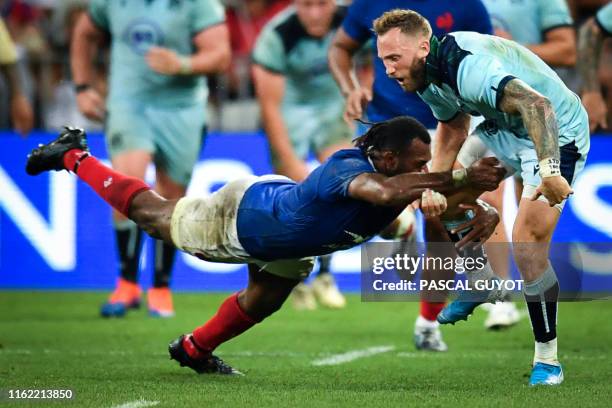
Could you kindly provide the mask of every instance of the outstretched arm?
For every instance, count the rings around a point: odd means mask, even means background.
[[[535,199],[540,195],[544,195],[548,200],[551,206],[560,203],[573,192],[567,181],[560,174],[560,157],[558,129],[557,121],[551,102],[544,96],[519,79],[514,79],[509,81],[505,87],[500,104],[501,110],[509,114],[519,114],[522,119],[530,137],[534,143],[540,167],[540,174],[543,183],[538,187],[536,195],[531,199]]]
[[[420,198],[425,190],[433,190],[440,193],[453,193],[463,188],[468,187],[490,191],[495,190],[505,174],[505,169],[498,167],[499,161],[495,158],[490,157],[479,160],[466,170],[450,171],[435,173],[407,173],[389,177],[379,173],[363,173],[356,177],[349,185],[348,192],[350,197],[383,206],[405,206]]]

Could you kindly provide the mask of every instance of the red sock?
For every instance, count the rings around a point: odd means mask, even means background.
[[[201,352],[211,352],[219,345],[235,337],[249,329],[258,322],[247,315],[241,308],[238,302],[238,292],[229,297],[222,303],[217,312],[211,319],[202,326],[195,329],[192,334],[192,340],[195,344],[195,347]],[[184,344],[188,353],[193,357],[197,357],[199,353],[190,353],[191,350],[185,342]]]
[[[150,190],[150,187],[142,180],[124,175],[111,169],[92,156],[83,157],[84,152],[78,149],[74,149],[67,152],[64,156],[64,167],[73,172],[77,163],[76,172],[77,176],[86,183],[99,195],[115,209],[127,217],[130,205],[132,200],[137,194],[146,190]]]
[[[422,300],[420,302],[420,316],[430,321],[435,321],[438,315],[445,306],[445,302],[429,302]]]

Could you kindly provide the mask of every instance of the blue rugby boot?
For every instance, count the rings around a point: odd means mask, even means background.
[[[562,383],[564,379],[563,371],[561,366],[560,366],[538,362],[532,368],[531,376],[529,382],[529,386],[546,385],[558,385]]]

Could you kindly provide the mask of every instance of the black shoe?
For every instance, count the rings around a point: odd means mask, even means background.
[[[213,373],[227,375],[244,375],[239,371],[234,369],[225,363],[219,358],[211,354],[207,358],[200,360],[195,360],[189,356],[183,346],[183,341],[187,336],[182,334],[180,337],[169,344],[168,350],[170,355],[170,359],[176,360],[180,365],[182,367],[186,366],[201,374],[206,373],[210,374]]]
[[[83,129],[77,128],[65,127],[64,131],[61,133],[57,139],[47,144],[41,144],[29,154],[26,166],[26,172],[30,175],[37,175],[45,171],[54,170],[64,170],[63,157],[66,152],[73,149],[80,149],[87,152],[88,150],[86,135]]]

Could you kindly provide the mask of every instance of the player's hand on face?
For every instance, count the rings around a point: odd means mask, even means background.
[[[445,196],[437,192],[427,189],[422,194],[420,204],[420,208],[426,218],[431,218],[438,217],[446,211],[447,207],[447,201]]]
[[[158,47],[151,47],[146,55],[146,59],[147,63],[152,70],[158,73],[166,75],[175,75],[180,72],[181,64],[179,57],[174,51],[166,48]]]
[[[588,114],[589,120],[589,128],[591,132],[595,132],[598,128],[607,129],[607,106],[600,92],[587,92],[582,95],[582,102]]]
[[[451,233],[457,233],[471,228],[473,229],[458,242],[454,246],[459,250],[472,246],[478,249],[492,235],[500,219],[496,210],[492,207],[485,208],[480,205],[473,203],[469,204],[459,204],[459,207],[468,210],[472,210],[474,213],[474,218],[452,230]]]
[[[367,105],[372,99],[372,95],[370,89],[358,88],[354,88],[348,95],[346,99],[346,104],[345,108],[344,117],[345,121],[351,125],[352,125],[354,120],[359,119],[363,116],[363,113]]]
[[[506,171],[500,164],[499,160],[494,157],[485,157],[472,164],[467,170],[467,174],[468,184],[475,189],[489,191],[494,191],[505,177]]]
[[[93,88],[90,88],[76,94],[77,104],[80,111],[88,118],[93,120],[102,121],[104,118],[104,101],[100,94]]]
[[[557,204],[559,204],[573,194],[573,190],[565,178],[561,176],[554,176],[550,177],[543,177],[541,183],[537,188],[535,193],[531,198],[532,201],[537,200],[539,196],[543,195],[548,201],[551,207]]]
[[[11,100],[11,117],[15,130],[24,137],[29,133],[33,126],[33,114],[32,107],[26,96],[18,92]]]

